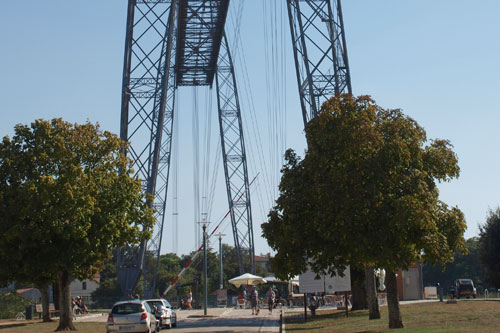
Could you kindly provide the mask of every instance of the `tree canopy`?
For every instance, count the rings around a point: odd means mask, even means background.
[[[96,124],[71,125],[59,118],[51,121],[38,120],[29,125],[16,125],[14,138],[4,137],[0,145],[0,229],[2,233],[0,248],[2,262],[14,263],[20,272],[0,273],[0,277],[13,280],[20,277],[24,280],[35,279],[40,275],[50,280],[58,279],[64,290],[73,278],[83,279],[93,276],[110,256],[114,247],[129,244],[135,244],[150,236],[154,220],[151,209],[147,206],[139,179],[132,177],[132,161],[121,153],[127,149],[127,144],[111,133],[100,129]],[[4,272],[8,267],[3,266],[0,271]]]
[[[309,263],[316,272],[341,270],[347,265],[361,268],[365,266],[382,267],[389,271],[407,268],[417,260],[443,263],[452,260],[456,249],[466,249],[463,236],[466,226],[462,212],[456,207],[449,207],[438,199],[437,181],[448,181],[459,176],[458,160],[447,140],[427,140],[425,130],[398,109],[383,109],[367,96],[354,97],[346,94],[331,99],[323,104],[320,114],[306,125],[308,148],[303,161],[291,149],[285,154],[286,163],[283,168],[279,197],[274,208],[270,211],[268,221],[262,225],[264,236],[277,254],[271,262],[272,270],[283,279],[303,272]]]
[[[480,241],[479,239],[480,246],[479,253],[480,260],[485,270],[486,281],[497,288],[500,288],[500,208],[498,208],[494,211],[490,211],[485,224],[480,226]]]

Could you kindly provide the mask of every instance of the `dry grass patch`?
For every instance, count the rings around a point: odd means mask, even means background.
[[[500,322],[500,301],[471,300],[467,301],[463,300],[455,304],[449,304],[438,302],[401,305],[403,323],[405,327],[404,331],[421,332],[499,332]],[[318,311],[315,318],[308,317],[308,322],[304,322],[303,318],[293,318],[287,315],[286,322],[286,332],[303,331],[330,332],[377,332],[388,331],[388,318],[387,307],[381,307],[381,320],[368,320],[368,311],[357,311],[349,313],[349,318],[345,318],[345,313],[340,311]]]
[[[54,332],[58,325],[58,320],[48,323],[44,323],[38,320],[37,321],[27,322],[21,322],[17,323],[7,326],[0,326],[0,333],[4,333],[13,332],[18,333],[22,332],[33,333],[50,333]],[[75,322],[74,324],[79,333],[97,333],[106,332],[106,323],[81,322]]]

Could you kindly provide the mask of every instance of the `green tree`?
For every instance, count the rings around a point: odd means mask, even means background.
[[[154,221],[152,210],[148,207],[138,179],[132,177],[132,162],[121,153],[127,149],[127,144],[111,133],[100,129],[98,125],[87,123],[83,125],[73,125],[60,119],[50,121],[38,120],[29,125],[17,125],[12,139],[5,137],[0,145],[0,229],[2,233],[0,244],[0,253],[6,253],[23,268],[23,276],[36,275],[29,266],[39,267],[38,274],[58,280],[61,310],[60,322],[57,330],[73,329],[69,284],[73,278],[83,279],[93,276],[111,256],[113,249],[117,246],[136,244],[149,237]]]
[[[485,224],[480,226],[480,260],[485,270],[486,281],[488,282],[496,288],[500,288],[500,208],[498,208],[494,211],[490,211]]]
[[[374,267],[386,268],[390,328],[403,327],[398,301],[395,271],[401,268],[406,269],[417,260],[445,263],[452,260],[456,249],[466,249],[463,236],[466,226],[462,212],[457,208],[450,208],[438,199],[437,181],[448,181],[460,175],[457,159],[447,140],[427,140],[425,132],[413,119],[406,116],[399,110],[384,110],[367,96],[353,97],[348,94],[331,99],[323,105],[319,116],[310,121],[306,127],[306,135],[309,148],[303,161],[292,151],[286,152],[280,187],[280,195],[270,213],[268,222],[263,224],[263,234],[277,254],[271,263],[273,272],[284,278],[304,272],[309,263],[314,271],[334,274],[348,265],[355,268]]]

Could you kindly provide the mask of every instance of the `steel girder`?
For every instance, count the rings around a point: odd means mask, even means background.
[[[243,252],[249,253],[250,261],[250,270],[255,273],[253,230],[251,215],[248,177],[240,111],[233,66],[226,38],[221,44],[229,0],[129,0],[128,10],[122,96],[120,137],[130,143],[130,153],[137,175],[143,182],[144,191],[154,196],[154,201],[148,202],[156,211],[153,237],[138,248],[130,247],[117,249],[117,273],[124,296],[128,296],[133,292],[142,272],[145,284],[145,297],[152,297],[155,290],[164,223],[169,173],[175,98],[175,91],[179,85],[211,85],[216,71],[220,130],[227,191],[234,237],[240,271],[244,272]],[[221,45],[223,52],[219,55]],[[218,69],[216,61],[219,56]]]
[[[219,57],[216,78],[218,110],[226,184],[234,240],[237,253],[240,272],[242,275],[248,267],[255,275],[255,257],[252,216],[251,212],[249,184],[245,149],[241,113],[236,82],[234,68],[227,39],[224,33]],[[249,267],[245,265],[243,256],[249,255]]]
[[[230,0],[184,0],[179,3],[178,26],[179,34],[177,40],[176,59],[177,86],[186,85],[191,86],[212,85],[223,32]]]
[[[331,97],[343,93],[352,93],[350,76],[341,4],[341,0],[287,0],[287,4],[299,92],[303,117],[304,125],[310,120],[318,115],[322,103]]]
[[[142,271],[145,284],[144,292],[146,297],[151,297],[155,289],[156,275],[161,246],[168,182],[172,134],[175,79],[173,68],[173,41],[175,37],[175,31],[177,0],[129,0],[128,7],[122,98],[120,137],[130,143],[129,153],[134,162],[135,173],[143,182],[145,192],[154,196],[154,200],[147,203],[156,210],[155,217],[156,222],[151,239],[142,243],[139,248],[123,248],[117,250],[117,274],[124,296],[130,295],[136,286]]]

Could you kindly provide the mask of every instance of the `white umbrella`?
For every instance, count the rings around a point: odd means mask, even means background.
[[[230,283],[237,287],[239,287],[243,285],[255,285],[264,284],[267,282],[263,278],[249,273],[245,273],[245,274],[236,277],[229,280]]]

